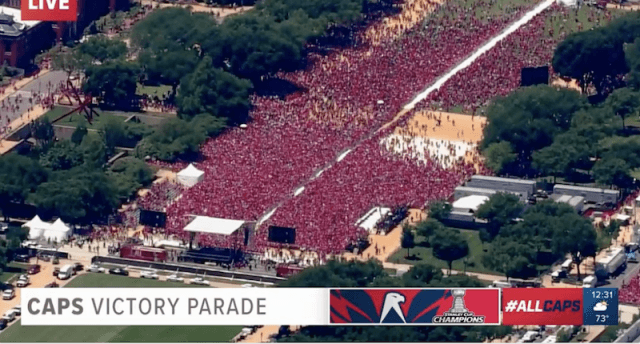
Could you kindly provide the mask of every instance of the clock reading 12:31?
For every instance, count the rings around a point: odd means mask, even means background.
[[[583,291],[583,313],[583,321],[584,325],[618,325],[618,289],[614,288],[585,288]]]

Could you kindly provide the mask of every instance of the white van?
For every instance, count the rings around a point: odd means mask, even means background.
[[[569,259],[565,260],[562,265],[562,269],[566,271],[570,271],[573,263],[573,261],[570,257]]]
[[[497,280],[492,283],[492,287],[495,288],[512,288],[512,284],[510,282],[504,281],[499,281]]]
[[[583,288],[592,288],[596,287],[597,281],[597,277],[593,275],[586,277],[583,281]]]
[[[74,272],[74,266],[72,265],[64,265],[60,270],[57,277],[61,280],[63,280],[71,278]]]

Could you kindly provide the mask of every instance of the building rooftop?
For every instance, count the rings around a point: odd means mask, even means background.
[[[613,194],[618,195],[620,191],[616,190],[606,189],[594,188],[578,186],[568,185],[567,185],[558,184],[554,185],[554,191],[557,187],[557,189],[572,190],[577,190],[586,192],[597,193]]]
[[[488,176],[479,175],[475,175],[470,178],[473,180],[484,180],[500,182],[506,182],[522,184],[527,185],[535,185],[536,183],[535,181],[531,180],[515,179],[511,178],[507,178]]]
[[[27,29],[32,27],[40,23],[40,21],[23,21],[21,18],[21,10],[13,8],[4,6],[0,6],[0,35],[11,36],[18,36]]]
[[[484,203],[490,198],[486,196],[476,195],[472,195],[465,197],[461,198],[452,204],[453,209],[470,209],[475,211]]]

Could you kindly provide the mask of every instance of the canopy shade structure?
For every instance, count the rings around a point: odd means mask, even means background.
[[[24,224],[23,227],[29,228],[29,239],[37,239],[43,236],[43,233],[50,228],[50,224],[41,220],[37,214],[33,219]]]
[[[356,225],[368,231],[373,231],[377,223],[388,214],[391,210],[390,208],[380,207],[374,207],[362,217],[357,221]]]
[[[190,187],[196,184],[202,180],[204,176],[204,172],[196,168],[193,164],[189,164],[186,168],[177,173],[177,179],[180,184]]]
[[[186,231],[192,232],[213,234],[226,235],[230,235],[232,234],[245,225],[245,221],[241,220],[235,220],[201,216],[197,216],[183,229]]]

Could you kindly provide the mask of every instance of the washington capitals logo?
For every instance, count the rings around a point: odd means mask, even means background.
[[[430,289],[332,289],[330,293],[330,323],[335,324],[456,324],[499,323],[499,290],[471,290],[472,297],[461,298],[465,295],[465,290]],[[465,299],[470,299],[467,305]],[[470,311],[467,307],[474,308]]]

